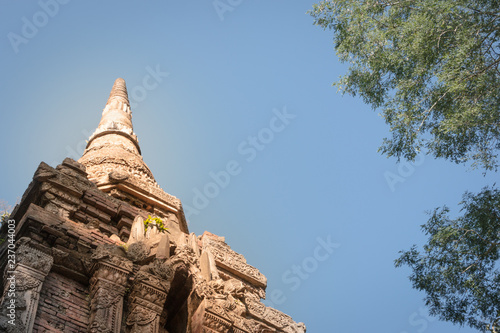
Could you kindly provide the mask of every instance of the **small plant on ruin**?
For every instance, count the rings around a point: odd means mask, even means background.
[[[10,216],[11,210],[12,212],[12,207],[5,201],[0,199],[0,225],[1,225],[6,222]]]
[[[5,211],[1,213],[0,218],[1,223],[2,223],[6,222],[10,214],[9,212]]]
[[[147,231],[147,230],[150,225],[154,225],[157,227],[158,231],[163,232],[167,231],[168,233],[168,228],[166,228],[162,220],[163,219],[161,219],[157,217],[151,217],[151,215],[148,215],[148,217],[144,222],[145,231]]]

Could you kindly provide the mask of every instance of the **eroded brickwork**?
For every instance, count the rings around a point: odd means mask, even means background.
[[[88,287],[64,276],[54,272],[50,272],[46,278],[40,295],[40,299],[37,314],[35,320],[33,332],[40,333],[56,332],[67,333],[87,332],[90,311],[89,306],[89,292]]]

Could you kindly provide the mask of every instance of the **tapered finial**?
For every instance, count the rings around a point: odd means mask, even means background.
[[[126,104],[130,106],[125,80],[122,78],[117,78],[115,81],[110,94],[107,104],[111,104],[114,100],[119,101]]]
[[[172,212],[177,215],[178,221],[169,223],[178,223],[182,232],[189,233],[180,201],[176,198],[164,192],[156,182],[152,173],[142,158],[137,136],[133,131],[131,111],[124,78],[117,78],[114,83],[108,100],[103,110],[101,120],[96,130],[90,137],[83,155],[78,161],[85,166],[88,179],[95,183],[99,189],[119,199],[133,204],[139,207],[153,211]],[[132,235],[135,230],[129,230]],[[169,244],[168,239],[163,243]]]
[[[140,156],[140,149],[137,137],[133,131],[132,118],[125,81],[122,77],[115,80],[107,102],[102,114],[101,120],[97,128],[88,140],[87,149],[90,148],[94,140],[107,134],[118,134],[128,139],[135,147]]]

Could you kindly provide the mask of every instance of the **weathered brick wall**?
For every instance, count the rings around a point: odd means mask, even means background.
[[[38,333],[55,332],[67,333],[86,332],[88,328],[89,306],[88,287],[54,272],[50,272],[44,281],[41,293],[33,331]]]

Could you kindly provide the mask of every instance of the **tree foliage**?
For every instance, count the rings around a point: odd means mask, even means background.
[[[427,223],[421,227],[429,237],[428,242],[420,253],[415,245],[408,251],[403,251],[400,258],[396,260],[396,266],[408,265],[413,271],[410,277],[414,288],[426,292],[426,303],[432,315],[438,315],[440,319],[482,330],[486,329],[492,332],[498,332],[500,328],[500,273],[499,269],[500,247],[500,190],[486,188],[478,194],[466,193],[461,203],[463,215],[455,220],[449,218],[449,209],[446,207],[435,209]]]
[[[391,137],[383,140],[380,150],[384,155],[411,160],[422,151],[437,157],[490,170],[497,170],[500,141],[500,0],[330,0],[317,3],[309,13],[314,17],[316,25],[333,31],[334,47],[341,61],[349,65],[347,73],[334,83],[342,93],[361,96],[366,103],[379,110],[390,128]],[[421,227],[430,238],[421,252],[414,246],[408,251],[403,251],[395,266],[407,265],[412,269],[411,280],[415,288],[426,292],[426,302],[432,314],[451,322],[497,333],[500,326],[500,191],[494,188],[487,188],[478,194],[466,193],[462,203],[462,216],[456,219],[449,218],[449,208],[434,209],[428,222]]]
[[[380,109],[385,120],[390,126],[392,138],[385,138],[380,149],[383,154],[412,160],[421,151],[459,163],[469,163],[489,170],[497,168],[497,151],[500,147],[500,1],[484,0],[333,0],[317,3],[309,13],[315,18],[315,24],[333,30],[335,49],[340,60],[349,64],[348,73],[334,83],[344,93],[359,95],[375,109]]]

